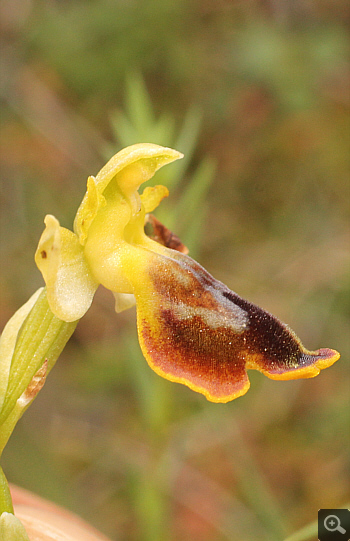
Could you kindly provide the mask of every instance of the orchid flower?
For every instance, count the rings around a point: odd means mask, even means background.
[[[144,228],[146,216],[154,210],[168,193],[164,186],[147,187],[140,196],[138,190],[141,184],[150,179],[160,167],[182,157],[177,151],[152,144],[139,144],[127,148],[116,154],[95,177],[88,177],[86,193],[75,217],[73,232],[61,227],[57,219],[50,215],[45,218],[46,227],[40,239],[35,258],[46,283],[48,303],[53,314],[65,322],[72,322],[81,318],[89,308],[97,287],[101,284],[112,291],[115,297],[117,312],[136,304],[138,333],[142,351],[151,368],[160,375],[171,381],[182,383],[214,402],[227,402],[246,393],[250,384],[246,370],[256,369],[272,379],[283,380],[314,377],[323,369],[333,364],[340,356],[332,349],[306,350],[292,330],[272,315],[240,297],[214,278],[200,265],[183,252],[160,243],[146,235]]]

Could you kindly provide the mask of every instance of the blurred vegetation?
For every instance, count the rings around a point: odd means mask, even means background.
[[[271,0],[243,2],[233,0],[63,1],[3,0],[0,8],[1,36],[1,237],[0,316],[2,325],[43,281],[32,259],[46,213],[53,213],[65,227],[70,227],[84,191],[87,174],[95,174],[109,157],[125,145],[140,141],[164,144],[185,152],[185,160],[161,170],[153,180],[171,187],[170,199],[163,202],[156,215],[187,242],[193,254],[208,270],[234,290],[288,322],[309,348],[330,347],[340,350],[343,359],[312,381],[275,382],[250,372],[252,386],[248,394],[227,405],[214,405],[182,386],[163,381],[150,370],[138,350],[134,310],[115,315],[111,294],[101,289],[34,404],[20,422],[5,451],[3,466],[10,480],[78,512],[114,540],[277,541],[301,528],[316,540],[313,523],[319,508],[337,508],[349,500],[349,263],[349,12],[347,0]]]

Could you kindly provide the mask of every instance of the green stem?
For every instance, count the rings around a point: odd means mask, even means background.
[[[171,535],[170,531],[168,506],[169,502],[167,495],[169,491],[169,466],[167,462],[167,455],[164,451],[166,445],[169,422],[169,414],[171,407],[171,393],[169,393],[169,383],[150,372],[147,365],[140,356],[138,343],[127,341],[127,350],[129,362],[128,367],[131,371],[140,413],[143,420],[144,432],[146,436],[150,453],[147,461],[137,474],[135,482],[134,502],[141,536],[144,541],[168,541]]]
[[[0,517],[3,512],[13,513],[14,512],[12,502],[12,500],[7,480],[5,476],[1,467],[0,468]]]

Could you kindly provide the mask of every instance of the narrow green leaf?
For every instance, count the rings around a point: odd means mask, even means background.
[[[44,288],[23,324],[18,336],[12,359],[7,390],[2,411],[0,417],[0,424],[2,424],[15,406],[18,399],[27,388],[33,377],[42,366],[45,360],[47,360],[47,374],[50,371],[74,330],[78,322],[67,323],[59,319],[51,312],[46,295],[46,288]]]

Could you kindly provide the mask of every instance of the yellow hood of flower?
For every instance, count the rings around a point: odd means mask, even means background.
[[[35,261],[43,276],[46,283],[48,300],[51,309],[56,316],[65,321],[75,321],[83,316],[91,304],[95,291],[100,283],[114,292],[122,294],[133,294],[133,289],[128,279],[128,254],[136,247],[151,245],[156,252],[159,245],[147,237],[144,232],[145,213],[153,210],[168,193],[167,189],[162,186],[147,188],[141,197],[138,192],[140,185],[150,179],[160,167],[182,157],[181,153],[171,149],[152,144],[137,144],[120,151],[103,167],[96,177],[89,176],[87,184],[87,190],[74,220],[74,233],[65,228],[61,227],[57,219],[50,215],[46,216],[45,221],[46,228],[41,237],[35,256]]]

